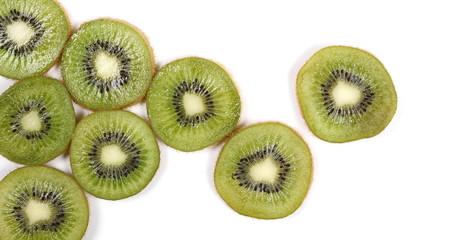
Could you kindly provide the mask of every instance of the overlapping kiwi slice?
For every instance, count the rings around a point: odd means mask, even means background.
[[[169,146],[182,151],[194,151],[202,149],[217,142],[233,130],[238,122],[240,114],[240,98],[237,90],[229,75],[217,64],[209,60],[196,57],[190,57],[171,62],[163,67],[156,75],[147,95],[147,110],[151,125],[159,138]]]
[[[86,191],[99,198],[114,200],[126,198],[140,192],[151,180],[157,171],[160,159],[158,146],[155,135],[145,121],[132,113],[120,110],[97,112],[84,118],[76,127],[71,144],[70,157],[73,174]]]
[[[30,166],[15,170],[5,177],[0,183],[0,239],[5,240],[70,240],[81,239],[87,229],[88,223],[89,212],[87,200],[83,191],[73,178],[58,170],[52,168],[41,166]]]
[[[32,76],[40,75],[49,69],[58,58],[66,42],[70,29],[68,20],[64,12],[58,4],[52,0],[0,0],[0,75],[15,79],[21,79]]]
[[[328,142],[346,142],[374,136],[381,132],[389,123],[395,114],[397,106],[397,97],[393,83],[387,71],[378,59],[363,50],[344,46],[332,46],[322,49],[314,54],[300,70],[297,79],[297,95],[304,118],[312,132],[318,137]]]
[[[230,207],[240,214],[256,218],[267,219],[281,218],[290,215],[300,206],[308,191],[312,177],[313,164],[311,154],[307,144],[288,126],[278,123],[263,123],[250,126],[238,132],[224,146],[219,156],[216,166],[214,175],[215,185],[219,194]]]
[[[144,97],[152,78],[154,71],[154,63],[152,51],[143,35],[134,27],[119,20],[101,19],[83,24],[73,35],[65,47],[61,62],[62,66],[62,75],[66,85],[74,99],[84,107],[96,110],[122,108],[138,101]]]
[[[27,78],[16,83],[4,92],[0,97],[0,154],[12,161],[22,164],[41,164],[51,160],[56,157],[65,150],[69,143],[75,126],[75,115],[71,99],[65,87],[58,81],[52,78],[40,77]]]

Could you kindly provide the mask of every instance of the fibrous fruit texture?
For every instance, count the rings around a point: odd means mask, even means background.
[[[63,48],[67,39],[70,29],[67,17],[59,5],[54,0],[0,0],[0,75],[15,79],[21,79],[32,76],[40,75],[49,69],[57,59]]]
[[[281,218],[290,215],[300,206],[308,191],[312,176],[313,164],[311,154],[307,145],[291,128],[279,123],[263,123],[250,126],[237,133],[226,143],[219,156],[216,166],[214,177],[216,188],[223,200],[233,209],[240,214],[256,218],[269,219]]]
[[[78,181],[86,191],[95,196],[100,198],[114,200],[126,198],[136,194],[146,187],[156,173],[160,162],[159,151],[155,135],[145,121],[132,113],[120,110],[96,112],[83,119],[76,127],[72,140],[70,154],[72,171]]]
[[[136,102],[143,98],[151,81],[154,72],[153,55],[150,48],[142,34],[132,26],[117,20],[100,19],[83,24],[73,35],[65,47],[61,62],[64,81],[73,98],[84,107],[96,110],[111,109],[119,109]]]
[[[81,239],[87,229],[89,212],[87,200],[83,191],[73,178],[58,170],[52,168],[41,166],[30,166],[15,170],[3,179],[0,183],[0,239],[5,240],[77,240]]]
[[[397,97],[393,83],[388,73],[379,60],[370,54],[362,50],[350,47],[340,46],[333,46],[322,49],[313,55],[299,71],[297,79],[297,95],[304,118],[312,132],[318,137],[328,142],[346,142],[374,136],[381,132],[389,123],[395,114],[397,105]]]
[[[235,128],[240,115],[240,98],[237,90],[230,77],[220,66],[213,62],[202,58],[192,57],[174,61],[164,66],[157,74],[149,90],[147,98],[147,110],[150,122],[158,137],[169,146],[182,151],[194,151],[202,149],[215,143],[220,140]]]
[[[65,150],[69,143],[75,126],[75,115],[71,99],[65,87],[57,80],[51,78],[41,77],[32,77],[20,81],[16,83],[4,92],[0,97],[0,154],[12,161],[22,164],[41,164],[51,160],[56,157]]]

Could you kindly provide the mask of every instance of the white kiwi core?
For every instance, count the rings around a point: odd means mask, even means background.
[[[186,114],[190,116],[195,115],[201,113],[203,113],[205,110],[204,98],[201,96],[196,94],[190,93],[185,93],[183,97],[183,106]]]
[[[108,79],[113,78],[119,76],[120,70],[120,64],[118,58],[115,56],[107,53],[103,51],[100,51],[96,56],[94,60],[94,64],[96,71],[97,76],[102,79]]]
[[[267,156],[267,157],[257,163],[253,165],[249,168],[249,175],[254,181],[258,182],[262,182],[274,184],[276,180],[278,173],[279,168],[272,157],[271,156]]]
[[[37,131],[41,130],[41,125],[42,122],[38,112],[36,111],[31,111],[21,117],[20,122],[22,128],[27,131]]]
[[[337,82],[337,84],[333,87],[332,92],[332,96],[334,101],[336,105],[340,107],[345,106],[358,104],[361,101],[362,97],[362,92],[360,88],[353,84],[347,82],[343,80],[341,80]]]
[[[28,43],[32,38],[35,34],[35,32],[33,28],[26,23],[22,21],[16,21],[6,26],[6,33],[9,38],[16,44],[19,46],[22,46]]]
[[[126,160],[127,158],[127,154],[125,154],[119,146],[115,145],[105,145],[101,150],[101,162],[106,165],[114,165],[114,166],[123,164]]]
[[[28,219],[30,224],[32,224],[36,223],[40,221],[48,220],[51,218],[52,214],[52,210],[50,205],[33,199],[31,199],[27,204],[24,209],[26,215]]]

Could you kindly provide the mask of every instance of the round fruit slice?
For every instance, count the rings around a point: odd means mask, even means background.
[[[220,66],[213,62],[202,58],[191,57],[174,61],[164,66],[157,74],[154,81],[151,85],[147,98],[147,110],[151,125],[159,138],[169,146],[182,151],[194,151],[202,149],[215,143],[232,131],[238,122],[240,115],[240,97],[237,90],[230,77]]]
[[[328,142],[346,142],[374,136],[380,133],[389,123],[395,114],[397,105],[397,97],[393,83],[388,73],[379,60],[370,54],[362,50],[354,48],[341,46],[333,46],[322,49],[313,55],[299,71],[297,79],[297,95],[304,118],[312,132],[318,137]]]
[[[3,179],[0,183],[0,239],[5,240],[60,240],[65,239],[70,240],[81,239],[87,229],[89,213],[88,203],[83,191],[73,178],[58,170],[49,167],[39,166],[31,166],[18,169],[12,172]]]
[[[58,58],[66,42],[70,29],[68,20],[64,12],[58,4],[52,0],[0,0],[0,75],[15,79],[21,79],[36,75],[40,75],[48,70]]]
[[[136,194],[145,188],[154,176],[159,166],[159,149],[154,134],[145,121],[132,113],[125,111],[105,111],[91,114],[82,120],[76,127],[72,140],[70,153],[72,170],[77,180],[88,193],[100,198],[114,200],[126,198]]]
[[[265,219],[273,219],[280,218],[290,215],[300,206],[308,191],[312,177],[313,164],[311,154],[307,145],[291,128],[279,123],[262,123],[245,128],[232,137],[226,144],[219,155],[214,174],[215,185],[219,194],[230,207],[240,214],[251,217]]]
[[[12,161],[22,164],[41,164],[53,159],[63,152],[69,144],[75,125],[75,114],[70,97],[65,87],[58,81],[52,78],[40,77],[33,77],[22,80],[16,83],[4,92],[0,97],[0,154]]]
[[[118,109],[139,101],[145,94],[151,81],[154,71],[153,55],[143,35],[135,27],[117,20],[101,19],[83,24],[72,36],[65,48],[61,62],[62,66],[62,75],[67,87],[75,100],[86,108],[95,109]]]

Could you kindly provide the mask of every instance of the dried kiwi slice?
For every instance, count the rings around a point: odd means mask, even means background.
[[[32,76],[40,75],[48,70],[58,58],[66,42],[70,29],[68,20],[64,12],[58,4],[52,0],[0,0],[0,75],[15,79],[21,79]]]
[[[194,151],[202,149],[217,142],[233,130],[238,122],[240,114],[240,97],[237,90],[230,77],[220,66],[210,60],[194,57],[190,57],[171,62],[163,67],[157,74],[154,81],[151,85],[147,98],[147,110],[151,125],[159,138],[169,146],[182,151]]]
[[[70,153],[72,170],[77,180],[88,193],[100,198],[114,200],[126,198],[139,193],[151,181],[159,166],[159,149],[154,134],[145,121],[132,113],[126,111],[117,110],[111,111],[96,112],[83,119],[76,127],[72,140]]]
[[[154,71],[154,63],[152,52],[143,35],[135,27],[117,20],[101,19],[83,24],[72,36],[65,48],[61,62],[62,66],[62,75],[66,85],[74,99],[84,107],[92,109],[116,109],[124,107],[138,101],[144,97],[152,78]]]
[[[397,97],[393,83],[388,73],[380,61],[370,54],[362,50],[350,47],[340,46],[333,46],[322,49],[313,55],[301,69],[298,74],[297,81],[297,95],[304,118],[312,132],[318,137],[328,142],[346,142],[374,136],[380,133],[389,123],[395,114],[397,105]]]
[[[307,144],[291,128],[279,123],[263,123],[250,126],[242,130],[232,137],[225,145],[220,154],[216,165],[214,177],[216,187],[219,194],[230,207],[240,214],[256,218],[267,219],[281,218],[290,215],[300,206],[306,195],[311,182],[313,166],[311,154]]]
[[[15,170],[5,177],[0,183],[0,239],[5,240],[70,240],[81,239],[87,229],[89,214],[88,203],[83,191],[75,180],[61,171],[49,167],[41,166],[30,166]]]
[[[32,77],[20,81],[16,83],[4,92],[0,97],[0,154],[12,161],[22,164],[41,164],[53,159],[65,150],[69,143],[75,126],[75,114],[71,99],[65,87],[58,81],[52,78],[40,77]]]

